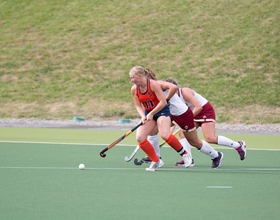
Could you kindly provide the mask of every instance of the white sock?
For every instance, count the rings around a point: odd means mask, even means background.
[[[206,142],[203,140],[202,139],[203,144],[201,148],[200,150],[199,148],[199,151],[208,155],[213,159],[218,157],[218,152],[214,149]]]
[[[217,136],[217,144],[220,145],[231,147],[236,149],[236,148],[240,146],[240,144],[239,143],[228,138],[223,136]]]
[[[188,139],[184,138],[179,140],[184,149],[188,152],[188,153],[192,158],[191,151],[191,146],[187,140]]]
[[[160,154],[159,143],[159,139],[158,135],[156,135],[152,136],[148,135],[147,139],[151,144],[153,146],[156,153],[159,158],[160,158]]]

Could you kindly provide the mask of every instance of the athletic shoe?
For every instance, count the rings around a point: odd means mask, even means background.
[[[221,164],[221,162],[223,158],[223,153],[219,152],[218,153],[218,157],[211,160],[213,161],[212,164],[211,168],[213,169],[217,169]]]
[[[189,153],[185,154],[182,156],[184,161],[184,166],[187,168],[191,165],[192,161],[192,159]]]
[[[245,159],[247,154],[245,141],[239,141],[241,142],[237,142],[241,145],[237,148],[236,149],[240,156],[240,160],[244,160]]]
[[[159,161],[155,162],[151,162],[151,164],[149,168],[146,168],[146,171],[155,171],[159,168],[160,162],[160,158]]]
[[[183,159],[180,161],[175,163],[174,165],[177,166],[184,166],[184,160]],[[192,158],[192,162],[190,166],[194,167],[195,165],[194,161]]]
[[[159,162],[160,161],[158,168],[162,167],[164,164],[164,163],[160,158]]]
[[[141,157],[141,161],[146,163],[150,163],[153,161],[147,156],[142,158]],[[160,157],[159,157],[160,159],[162,158]]]
[[[141,161],[147,163],[151,163],[153,161],[147,156],[142,158],[141,157]]]

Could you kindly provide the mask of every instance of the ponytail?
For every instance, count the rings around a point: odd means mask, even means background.
[[[145,76],[146,78],[150,78],[154,80],[158,80],[157,79],[155,74],[151,69],[147,68],[143,71],[145,72]]]

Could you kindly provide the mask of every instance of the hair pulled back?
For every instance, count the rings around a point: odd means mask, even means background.
[[[143,71],[145,71],[145,76],[146,78],[150,78],[154,80],[158,80],[157,79],[155,74],[151,69],[147,68]]]
[[[129,74],[132,75],[130,74],[135,75],[141,75],[145,76],[145,72],[143,67],[139,66],[135,66],[130,70]]]
[[[166,79],[166,82],[168,82],[173,84],[179,87],[177,83],[173,77],[169,77],[171,78]]]
[[[144,68],[140,66],[136,66],[134,67],[130,70],[129,74],[138,75],[140,74],[141,75],[145,76],[146,78],[150,78],[154,80],[156,80],[156,76],[154,72],[150,69],[148,68],[144,69]]]

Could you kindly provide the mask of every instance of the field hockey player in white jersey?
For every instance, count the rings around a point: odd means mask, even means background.
[[[201,152],[211,157],[212,161],[212,165],[211,168],[214,169],[218,168],[221,164],[221,160],[223,159],[223,153],[219,152],[214,149],[205,141],[199,139],[197,133],[196,128],[194,122],[194,118],[192,110],[181,100],[177,94],[174,94],[168,101],[169,106],[172,120],[174,124],[181,128],[185,137],[191,145],[197,148]],[[157,80],[155,75],[150,69],[146,69],[148,73],[145,77],[156,80],[162,88],[167,86],[165,81]],[[162,91],[166,97],[169,92],[169,90]],[[152,136],[156,135],[150,133],[151,137]]]
[[[246,145],[244,141],[237,142],[230,139],[226,137],[221,135],[217,136],[215,134],[215,113],[214,109],[210,103],[204,97],[197,93],[193,90],[189,88],[179,88],[177,93],[181,100],[193,111],[194,119],[195,124],[196,128],[201,127],[205,139],[208,143],[226,146],[231,147],[237,150],[237,151],[240,156],[240,160],[244,160],[247,154],[246,149]],[[190,144],[186,142],[180,142],[186,149],[190,153],[191,151]],[[172,77],[166,80],[166,81],[174,84],[178,86],[177,82]],[[181,161],[175,163],[176,166],[183,166],[185,162]],[[179,132],[179,136],[181,139],[184,138],[183,134]]]

